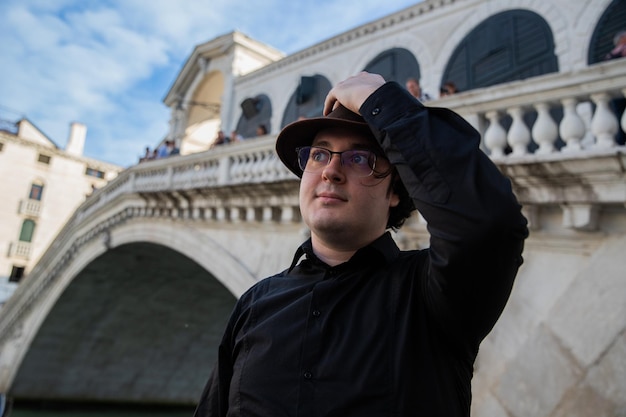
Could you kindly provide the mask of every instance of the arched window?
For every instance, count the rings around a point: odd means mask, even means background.
[[[613,40],[615,35],[621,31],[626,30],[626,0],[613,0],[603,13],[597,24],[590,41],[588,56],[588,64],[591,64],[603,61],[606,55],[614,46]]]
[[[366,65],[363,71],[379,74],[387,81],[395,81],[404,86],[408,78],[416,78],[418,81],[421,77],[419,64],[413,54],[408,50],[401,48],[393,48],[382,52]]]
[[[26,242],[31,242],[34,234],[35,226],[36,225],[34,221],[29,219],[27,219],[23,221],[20,233],[19,240],[19,241]]]
[[[258,125],[264,124],[269,132],[271,132],[271,124],[272,108],[270,98],[263,94],[252,98],[247,98],[240,104],[243,112],[237,124],[236,130],[238,134],[245,138],[251,138],[257,136],[256,129]]]
[[[298,86],[290,98],[285,110],[281,124],[281,128],[292,122],[296,121],[300,118],[305,118],[318,117],[322,116],[325,97],[332,87],[330,83],[323,75],[314,75],[312,76],[302,76]]]
[[[546,21],[540,16],[533,12],[525,10],[511,10],[491,16],[469,33],[453,52],[444,72],[441,84],[450,81],[455,83],[460,92],[554,72],[558,72],[558,62],[554,50],[554,42],[552,33]]]
[[[39,201],[41,202],[44,185],[41,183],[36,182],[31,184],[31,188],[29,194],[29,199]]]

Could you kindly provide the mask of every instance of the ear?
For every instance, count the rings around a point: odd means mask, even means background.
[[[395,192],[392,190],[390,195],[389,202],[389,207],[395,207],[399,205],[400,199],[399,195]]]

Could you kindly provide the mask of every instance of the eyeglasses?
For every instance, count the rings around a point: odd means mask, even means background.
[[[348,150],[340,152],[335,152],[324,148],[313,146],[308,146],[296,149],[298,156],[298,162],[300,169],[304,172],[315,173],[320,171],[330,164],[333,155],[339,155],[341,165],[347,170],[345,171],[356,177],[365,177],[369,176],[374,172],[376,161],[376,154],[368,150],[356,149],[358,150]]]

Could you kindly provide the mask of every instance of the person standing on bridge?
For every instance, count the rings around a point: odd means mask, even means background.
[[[503,310],[522,260],[523,243],[529,232],[509,181],[479,148],[480,134],[451,110],[425,107],[396,82],[387,82],[379,75],[362,72],[335,85],[325,99],[324,117],[301,120],[286,126],[277,138],[276,149],[281,161],[300,178],[300,210],[312,236],[297,249],[291,267],[254,285],[239,298],[220,344],[217,363],[200,399],[195,416],[470,416],[472,369],[481,341],[491,330]],[[430,248],[401,252],[389,231],[399,229],[416,207],[428,224]]]

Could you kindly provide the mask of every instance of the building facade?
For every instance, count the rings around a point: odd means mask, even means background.
[[[82,156],[86,134],[86,127],[79,123],[72,123],[66,148],[61,149],[26,118],[15,123],[14,128],[0,131],[0,176],[5,179],[0,186],[0,193],[3,197],[3,203],[0,209],[0,305],[4,303],[21,280],[25,279],[42,254],[52,243],[56,235],[78,206],[93,193],[117,176],[122,167]]]

